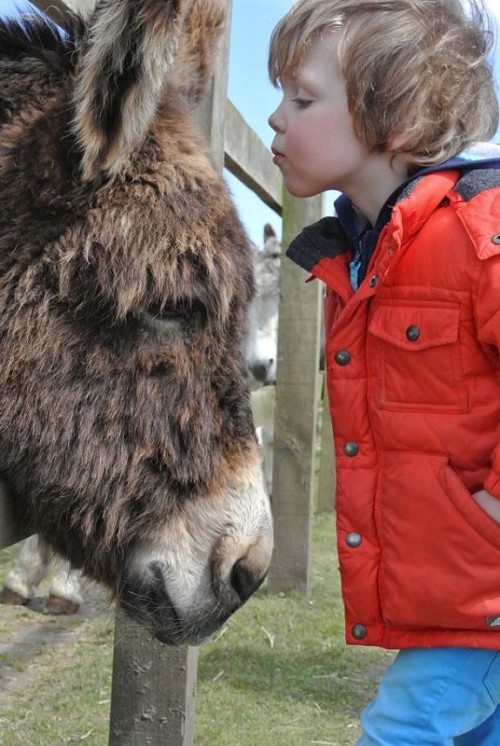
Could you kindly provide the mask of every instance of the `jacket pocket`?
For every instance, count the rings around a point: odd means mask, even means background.
[[[491,627],[490,620],[500,618],[500,586],[498,575],[500,564],[500,527],[475,503],[466,487],[443,455],[406,454],[403,460],[400,453],[387,455],[387,478],[382,484],[381,554],[379,589],[383,616],[387,623],[396,628],[476,629],[499,634],[499,630]]]
[[[418,306],[398,301],[375,307],[369,320],[368,330],[371,340],[367,353],[375,372],[377,403],[380,408],[401,411],[462,413],[468,411],[468,401],[459,344],[459,332],[460,310],[457,304],[444,304]]]
[[[482,541],[488,542],[499,551],[499,561],[500,559],[500,525],[477,504],[458,475],[447,460],[442,462],[438,477],[450,501],[458,513],[463,516],[467,523],[476,533],[476,539],[480,537]]]

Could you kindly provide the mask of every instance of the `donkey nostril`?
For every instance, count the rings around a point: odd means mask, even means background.
[[[267,375],[268,366],[262,363],[257,363],[251,366],[251,371],[256,380],[263,383],[266,379]]]
[[[242,602],[246,601],[258,587],[262,580],[257,580],[251,570],[243,564],[242,560],[238,560],[233,567],[231,574],[231,584]]]

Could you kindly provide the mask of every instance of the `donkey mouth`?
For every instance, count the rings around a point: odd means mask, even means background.
[[[173,646],[177,646],[187,644],[192,646],[196,646],[201,644],[210,638],[220,627],[226,619],[230,616],[232,612],[228,612],[222,616],[215,618],[208,622],[205,619],[203,624],[190,624],[182,621],[174,609],[174,615],[169,624],[165,626],[165,620],[162,620],[162,626],[158,627],[154,625],[151,629],[152,634],[159,642]]]
[[[201,611],[194,612],[189,618],[181,616],[167,589],[164,572],[160,562],[152,562],[149,566],[149,576],[147,585],[131,578],[124,580],[120,596],[120,605],[129,617],[145,626],[158,641],[168,645],[178,646],[184,644],[199,645],[213,635],[227,619],[242,603],[237,602],[230,606],[223,607],[215,601]]]
[[[186,626],[182,621],[173,603],[166,587],[165,580],[159,564],[155,562],[150,565],[150,575],[147,584],[137,578],[127,577],[123,580],[119,602],[121,607],[129,617],[147,627],[155,638],[166,644],[179,645],[186,641],[188,637]]]

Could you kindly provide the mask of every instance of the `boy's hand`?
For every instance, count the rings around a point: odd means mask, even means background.
[[[500,500],[484,489],[472,494],[472,497],[481,508],[494,520],[498,523],[500,523]]]

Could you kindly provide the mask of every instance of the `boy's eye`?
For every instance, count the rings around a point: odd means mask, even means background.
[[[298,97],[295,98],[291,100],[295,103],[298,107],[299,108],[303,109],[308,107],[312,102],[311,100],[306,99]]]

